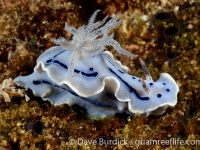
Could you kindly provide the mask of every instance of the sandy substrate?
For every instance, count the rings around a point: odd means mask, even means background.
[[[200,141],[200,103],[199,101],[200,77],[200,5],[198,2],[186,0],[183,2],[172,0],[155,0],[152,2],[145,0],[141,1],[137,0],[117,0],[113,1],[89,0],[84,1],[76,0],[71,1],[63,0],[49,0],[43,1],[37,0],[21,0],[16,2],[12,0],[5,1],[1,0],[0,7],[0,149],[4,150],[19,149],[43,150],[68,149],[119,149],[128,150],[133,148],[144,149],[199,149]],[[54,106],[48,102],[34,96],[30,90],[25,90],[15,86],[11,80],[20,75],[27,75],[33,72],[37,57],[48,48],[53,46],[53,39],[60,37],[71,38],[71,34],[63,30],[65,21],[76,28],[86,23],[91,15],[97,8],[102,10],[98,15],[97,20],[101,20],[107,15],[113,17],[117,12],[121,11],[120,18],[124,18],[124,22],[113,30],[115,34],[115,38],[124,48],[137,55],[145,62],[154,80],[158,79],[160,73],[165,72],[169,73],[176,81],[180,88],[177,105],[173,108],[168,108],[166,113],[159,117],[151,116],[147,118],[137,115],[131,117],[124,114],[117,115],[114,117],[97,120],[90,119],[87,115],[87,111],[77,106],[70,107],[66,104],[58,106]],[[129,67],[129,73],[139,77],[144,77],[140,64],[139,59],[129,59],[128,57],[119,55],[112,47],[107,47],[114,55],[118,59],[125,65]],[[162,12],[161,21],[157,15]],[[170,27],[175,27],[175,30],[169,31]],[[99,143],[102,139],[108,143]]]

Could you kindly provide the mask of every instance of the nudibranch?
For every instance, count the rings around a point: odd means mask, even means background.
[[[50,48],[40,55],[38,59],[33,73],[27,76],[20,76],[14,79],[15,84],[17,85],[33,91],[34,95],[41,97],[45,100],[50,100],[53,104],[58,105],[65,103],[72,105],[77,104],[86,109],[89,116],[93,118],[99,118],[107,116],[111,116],[117,113],[124,112],[131,114],[139,113],[147,116],[151,114],[158,115],[163,114],[168,106],[174,106],[177,102],[177,93],[179,92],[179,88],[174,79],[168,73],[161,73],[160,77],[155,83],[152,79],[144,62],[140,59],[142,68],[144,71],[146,78],[145,80],[128,74],[128,68],[122,65],[119,61],[115,60],[113,56],[109,51],[105,51],[104,48],[107,44],[113,46],[119,53],[127,55],[131,57],[137,57],[137,55],[132,54],[121,47],[118,42],[113,39],[113,34],[108,35],[108,31],[120,24],[122,20],[118,21],[119,14],[107,22],[106,21],[108,17],[106,17],[101,21],[95,23],[96,14],[100,11],[96,10],[89,20],[88,24],[82,26],[77,29],[71,27],[66,24],[65,29],[73,35],[71,42],[61,37],[54,42],[59,45]]]

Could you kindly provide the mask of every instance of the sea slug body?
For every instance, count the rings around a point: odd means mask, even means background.
[[[123,21],[117,21],[119,14],[118,14],[106,23],[107,16],[102,21],[94,23],[97,14],[100,10],[96,10],[90,19],[88,24],[82,26],[77,29],[71,27],[66,24],[65,29],[73,34],[73,38],[70,42],[63,38],[54,41],[55,43],[61,45],[52,47],[46,51],[37,59],[37,63],[32,74],[24,77],[20,76],[14,79],[16,85],[31,89],[36,96],[41,96],[44,100],[48,100],[57,105],[64,103],[71,105],[77,104],[86,108],[89,116],[93,118],[103,117],[113,115],[120,112],[125,112],[130,114],[137,113],[148,115],[152,114],[157,115],[163,114],[168,106],[174,106],[177,102],[177,93],[179,92],[179,88],[174,79],[168,73],[162,73],[156,82],[153,81],[143,61],[141,59],[141,64],[146,76],[146,80],[128,74],[128,68],[122,65],[119,61],[115,60],[110,52],[103,50],[106,45],[112,45],[119,53],[127,55],[131,57],[137,57],[137,56],[121,48],[118,42],[113,39],[113,34],[108,36],[108,31],[110,30]]]

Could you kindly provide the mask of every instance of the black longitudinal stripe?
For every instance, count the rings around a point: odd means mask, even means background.
[[[42,83],[39,81],[33,81],[33,84],[37,85]]]
[[[53,85],[51,82],[44,80],[39,81],[41,80],[35,80],[34,79],[33,84],[38,85],[43,83],[52,85],[53,86],[57,88],[60,88],[70,93],[75,96],[79,97],[91,103],[100,107],[113,107],[110,105],[104,104],[96,103],[90,100],[80,96],[74,92],[66,89],[67,88],[60,87],[56,85]]]
[[[50,59],[45,62],[47,63],[51,63],[52,61],[52,59]]]
[[[62,51],[54,56],[53,58],[57,57],[57,56],[66,51],[65,49],[64,51]]]
[[[97,72],[91,73],[87,73],[80,71],[76,69],[74,69],[74,72],[77,73],[81,72],[82,75],[89,77],[95,77],[99,74]],[[54,60],[53,62],[58,64],[63,67],[63,68],[68,69],[68,66],[62,63],[57,60]]]
[[[112,64],[115,68],[115,65],[109,60],[108,60],[110,64]]]
[[[81,74],[86,76],[89,77],[95,77],[99,74],[97,72],[91,73],[87,73],[80,71],[76,69],[74,69],[74,72],[78,73],[81,72]]]
[[[58,64],[63,67],[63,68],[68,69],[68,66],[62,63],[57,60],[54,60],[53,62]]]
[[[120,70],[118,70],[119,72],[124,74],[124,72]]]
[[[56,57],[64,52],[65,52],[65,50],[57,54],[53,57],[53,59],[50,59],[45,62],[48,63],[53,63],[51,62],[59,64],[61,66],[66,69],[68,69],[68,66],[62,63],[57,60],[54,60],[55,56]],[[82,75],[89,77],[95,77],[99,74],[97,72],[91,73],[86,73],[76,69],[74,69],[74,72],[77,73],[81,72]],[[93,68],[92,69],[93,71]]]
[[[51,83],[45,80],[41,80],[43,81],[41,82],[52,85]]]
[[[132,87],[125,81],[119,76],[110,68],[108,69],[119,78],[130,90],[130,92],[134,92],[138,99],[143,100],[149,100],[149,97],[141,97],[136,91],[133,87]]]

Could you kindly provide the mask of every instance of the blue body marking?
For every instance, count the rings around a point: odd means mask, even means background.
[[[129,90],[131,93],[134,92],[137,98],[141,100],[149,100],[149,97],[141,97],[136,91],[133,87],[132,87],[125,81],[119,76],[110,68],[109,69],[111,72],[112,73],[116,76],[118,77],[116,78],[119,78],[129,89]]]
[[[62,87],[56,86],[58,85],[54,85],[50,82],[45,80],[34,80],[33,83],[34,85],[38,85],[43,83],[46,84],[51,84],[49,85],[53,86],[57,88],[60,88],[70,93],[75,96],[79,97],[91,103],[100,107],[113,107],[111,105],[105,104],[96,103],[90,100],[80,96],[74,92]]]

